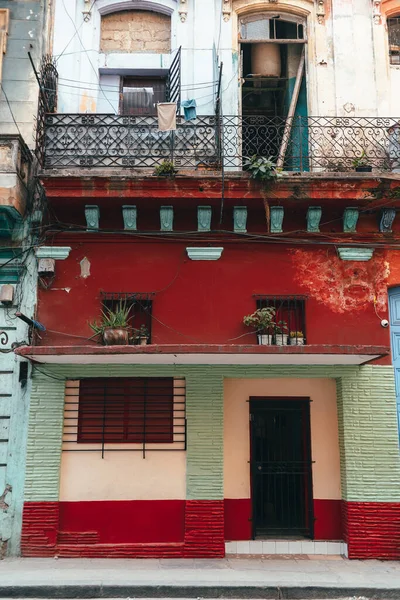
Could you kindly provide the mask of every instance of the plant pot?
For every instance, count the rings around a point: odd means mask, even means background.
[[[303,346],[304,344],[304,338],[298,338],[294,337],[296,338],[290,338],[290,345],[298,345]]]
[[[106,345],[128,345],[129,341],[129,332],[127,328],[114,328],[109,327],[105,328],[102,336],[103,338],[103,343]]]
[[[356,167],[355,170],[357,172],[372,172],[372,166],[359,166],[361,167]]]
[[[139,337],[139,345],[143,346],[148,344],[148,337],[146,336],[142,336],[144,337]]]
[[[275,337],[275,344],[278,346],[283,346],[288,344],[288,334],[276,334]]]
[[[272,345],[273,336],[270,334],[258,334],[257,336],[259,345]]]

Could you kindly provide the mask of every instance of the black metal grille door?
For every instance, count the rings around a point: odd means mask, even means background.
[[[254,537],[279,536],[299,536],[313,537],[312,465],[311,454],[309,399],[250,399],[251,427],[251,475],[252,485],[253,531]]]

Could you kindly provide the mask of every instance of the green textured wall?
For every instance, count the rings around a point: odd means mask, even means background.
[[[235,378],[324,377],[336,379],[338,388],[338,406],[342,469],[343,499],[363,501],[372,500],[400,501],[400,463],[398,445],[396,407],[392,367],[370,366],[359,367],[311,366],[261,366],[153,365],[144,366],[130,365],[53,365],[39,368],[51,378],[36,372],[33,382],[28,440],[27,471],[25,497],[27,501],[53,501],[58,499],[65,378],[76,379],[92,376],[178,376],[186,378],[188,434],[187,467],[187,499],[223,499],[223,377]]]
[[[396,419],[396,404],[394,375],[392,366],[365,366],[338,380],[337,385],[342,488],[342,498],[351,501],[400,501],[400,462],[398,438],[398,429]]]

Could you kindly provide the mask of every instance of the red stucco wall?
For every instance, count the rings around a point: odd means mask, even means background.
[[[254,294],[277,295],[304,295],[308,297],[306,309],[307,343],[312,344],[352,344],[389,345],[389,331],[382,328],[374,309],[374,298],[379,317],[387,318],[387,288],[391,268],[383,251],[377,250],[369,263],[340,261],[333,248],[287,248],[283,246],[239,242],[233,243],[213,242],[225,248],[219,261],[190,261],[184,248],[194,242],[147,242],[119,239],[91,237],[87,235],[79,240],[57,238],[57,245],[70,245],[72,250],[68,259],[56,262],[56,277],[49,289],[39,289],[37,317],[49,330],[42,335],[39,344],[71,345],[85,343],[85,339],[77,340],[73,335],[88,339],[92,334],[87,322],[100,316],[100,292],[156,292],[153,305],[152,342],[159,344],[198,343],[220,344],[227,343],[256,343],[256,336],[242,325],[243,316],[256,310]],[[90,276],[81,278],[80,261],[86,257],[90,263]],[[69,335],[58,335],[55,331]]]

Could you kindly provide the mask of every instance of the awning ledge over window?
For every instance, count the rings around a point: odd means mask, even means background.
[[[136,346],[63,346],[21,347],[15,350],[17,354],[38,363],[54,364],[195,364],[222,365],[226,364],[249,365],[352,365],[361,365],[378,358],[389,356],[390,348],[385,346],[351,345],[347,346],[337,345],[275,346],[193,344],[195,345],[158,345]]]

